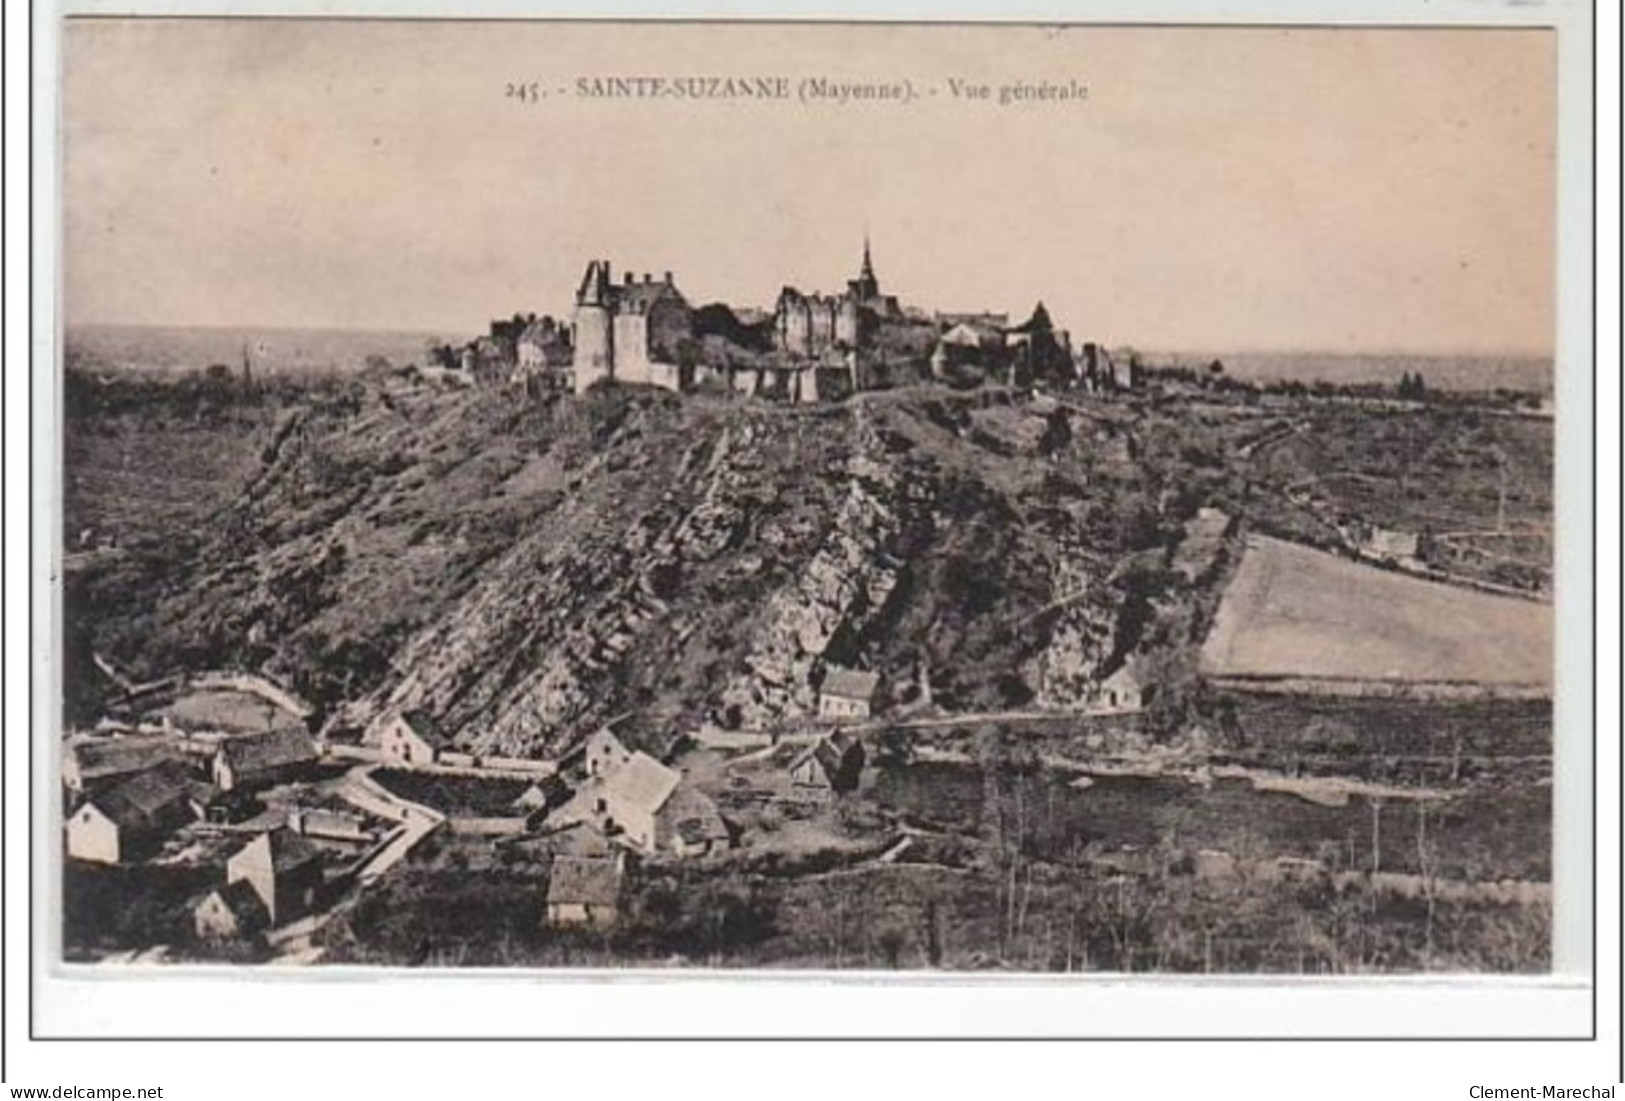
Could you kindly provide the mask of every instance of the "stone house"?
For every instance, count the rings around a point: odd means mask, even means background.
[[[116,864],[137,858],[159,847],[165,838],[194,818],[190,802],[195,781],[182,763],[170,760],[90,796],[69,815],[65,823],[67,855],[71,858],[105,864]]]
[[[659,848],[678,856],[701,856],[729,847],[732,836],[712,799],[687,784],[682,783],[656,815],[657,841]]]
[[[289,810],[287,820],[288,827],[303,836],[346,842],[363,843],[375,840],[375,832],[367,827],[365,820],[358,814],[321,807],[308,807],[298,806]]]
[[[270,917],[254,887],[244,878],[209,891],[193,908],[194,932],[200,941],[219,941],[237,939],[250,936],[269,927]]]
[[[606,834],[618,836],[628,846],[646,853],[667,852],[679,855],[703,854],[728,843],[730,835],[713,802],[706,795],[684,784],[682,774],[639,751],[622,765],[598,779],[586,790],[594,817]]]
[[[385,755],[410,765],[434,764],[451,744],[450,739],[436,721],[425,711],[415,710],[396,715],[386,723],[380,734],[379,745]]]
[[[224,792],[245,786],[262,786],[281,782],[297,776],[318,757],[312,740],[303,727],[286,726],[259,733],[234,736],[221,742],[212,758],[211,771],[214,784]]]
[[[826,719],[869,719],[876,707],[880,677],[874,673],[831,665],[826,672],[819,690],[819,716]]]
[[[602,857],[559,855],[553,858],[545,901],[546,923],[554,927],[578,927],[609,928],[617,922],[624,871],[624,856]]]
[[[860,740],[838,730],[820,739],[792,761],[789,770],[792,793],[796,798],[823,800],[855,789],[865,761],[865,753]]]
[[[1155,689],[1145,683],[1133,662],[1126,662],[1099,683],[1086,710],[1092,714],[1126,714],[1139,712],[1151,699]]]
[[[683,780],[680,773],[639,752],[633,755],[626,763],[604,775],[595,793],[593,811],[599,815],[607,832],[619,831],[629,844],[643,851],[654,852],[658,846],[656,817]]]
[[[1380,561],[1396,563],[1408,563],[1417,560],[1419,556],[1420,536],[1416,533],[1374,526],[1360,548],[1362,553]]]
[[[259,835],[228,859],[226,883],[247,882],[265,907],[271,924],[285,924],[310,912],[319,901],[324,880],[320,853],[311,843],[289,830],[281,829]]]

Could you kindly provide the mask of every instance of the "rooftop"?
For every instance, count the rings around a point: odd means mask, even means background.
[[[279,728],[259,734],[243,735],[227,739],[220,744],[217,753],[234,771],[258,771],[313,760],[316,755],[313,743],[307,731],[301,726]]]
[[[237,852],[240,854],[255,846],[264,846],[269,849],[271,866],[275,872],[286,873],[321,860],[321,852],[315,845],[287,828],[279,828],[259,835]]]
[[[178,751],[166,740],[159,738],[87,737],[69,742],[67,750],[77,766],[81,779],[89,780],[135,772],[178,757]]]
[[[560,855],[553,858],[546,899],[549,904],[583,904],[613,906],[618,902],[622,875],[620,865],[616,859]]]
[[[605,799],[613,804],[628,804],[650,813],[658,811],[668,800],[681,782],[681,774],[639,751],[625,764],[608,775],[604,781],[603,792]]]
[[[871,701],[879,685],[879,675],[866,671],[850,669],[838,666],[831,666],[826,673],[820,690],[823,694],[849,699]]]

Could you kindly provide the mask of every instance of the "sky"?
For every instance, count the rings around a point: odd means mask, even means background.
[[[63,49],[63,312],[67,323],[320,327],[475,333],[513,311],[566,314],[586,261],[598,256],[638,273],[671,271],[689,300],[770,307],[781,286],[838,291],[855,273],[867,232],[883,290],[924,309],[1028,312],[1039,299],[1076,339],[1177,350],[1551,354],[1555,311],[1555,42],[1549,31],[939,26],[69,19]],[[790,101],[588,99],[572,92],[580,77],[786,77]],[[800,102],[803,79],[913,85],[912,102]],[[999,104],[999,88],[1018,82],[1087,85],[1087,99]],[[948,79],[989,85],[991,101],[956,98]],[[544,97],[520,100],[507,87],[534,83]]]

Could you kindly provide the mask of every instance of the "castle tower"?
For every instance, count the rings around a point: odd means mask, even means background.
[[[574,392],[580,395],[600,379],[614,377],[614,355],[611,310],[610,266],[608,260],[594,260],[589,263],[577,293],[573,320],[575,332],[573,359]]]

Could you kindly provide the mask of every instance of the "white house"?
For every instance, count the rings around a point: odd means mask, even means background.
[[[594,731],[585,742],[585,766],[588,776],[605,776],[629,762],[634,755],[607,727]]]
[[[874,673],[831,665],[826,672],[819,692],[819,715],[831,719],[868,719],[875,709],[880,677]]]
[[[597,791],[594,809],[607,820],[606,825],[617,827],[631,845],[652,853],[658,845],[656,816],[682,781],[681,774],[639,751],[623,765],[608,774]]]
[[[1125,663],[1100,683],[1087,709],[1091,714],[1126,714],[1140,711],[1151,698],[1152,689],[1144,684],[1132,663]]]
[[[122,854],[121,838],[128,826],[97,806],[95,802],[87,801],[74,811],[65,825],[67,854],[70,858],[104,864],[118,864]]]
[[[379,742],[381,750],[387,755],[408,764],[426,765],[436,762],[444,750],[450,746],[450,740],[434,719],[424,711],[419,710],[395,715],[382,729]]]
[[[194,817],[190,808],[191,783],[188,771],[182,763],[171,760],[132,777],[86,800],[70,814],[65,824],[67,854],[72,858],[100,863],[115,864],[137,857]]]

